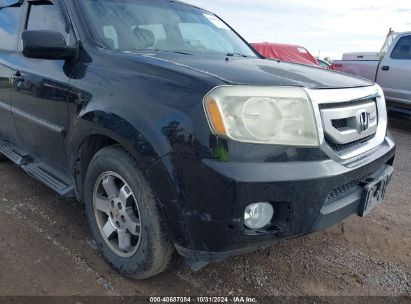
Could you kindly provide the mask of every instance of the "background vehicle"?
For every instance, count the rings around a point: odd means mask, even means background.
[[[276,59],[288,62],[298,63],[308,65],[315,66],[319,66],[317,60],[310,53],[307,49],[301,46],[296,45],[292,45],[273,43],[252,43],[252,45],[256,51],[265,57],[271,59]]]
[[[13,161],[31,175],[63,196],[76,197],[85,204],[85,211],[92,234],[101,253],[116,270],[129,277],[140,279],[151,277],[167,269],[177,251],[193,269],[272,244],[280,240],[303,235],[326,228],[353,214],[364,216],[383,201],[386,188],[393,171],[395,145],[387,130],[387,116],[384,95],[379,86],[367,80],[306,65],[264,59],[225,23],[212,13],[175,0],[72,0],[32,1],[9,0],[0,2],[0,83],[9,84],[0,90],[0,153]]]
[[[343,55],[343,60],[337,60],[333,62],[335,70],[355,75],[375,81],[383,88],[387,101],[393,106],[411,110],[411,32],[397,33],[390,32],[384,45],[380,52],[350,53]]]
[[[316,58],[316,59],[318,63],[322,68],[327,69],[334,70],[334,66],[330,63],[322,59],[318,58]]]

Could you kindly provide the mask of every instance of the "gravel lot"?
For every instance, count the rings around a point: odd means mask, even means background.
[[[99,255],[89,233],[82,205],[76,201],[62,199],[46,187],[32,179],[10,162],[0,163],[0,245],[0,296],[19,295],[197,295],[204,294],[220,296],[237,295],[275,295],[296,296],[301,295],[322,296],[345,295],[381,295],[386,296],[411,295],[411,121],[404,123],[393,119],[390,128],[398,144],[395,175],[389,188],[385,204],[379,207],[365,220],[354,215],[333,228],[302,238],[281,242],[271,248],[243,256],[231,258],[222,263],[211,265],[196,273],[191,272],[181,261],[170,271],[155,278],[141,282],[126,279],[111,269]]]

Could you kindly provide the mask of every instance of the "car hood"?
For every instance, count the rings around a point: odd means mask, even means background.
[[[373,83],[364,79],[320,68],[309,66],[267,59],[253,58],[234,57],[195,55],[180,54],[174,53],[157,52],[153,54],[146,54],[145,57],[150,57],[155,60],[165,62],[174,65],[175,69],[189,69],[215,77],[229,84],[269,85],[282,86],[300,86],[315,89],[347,88],[371,86]]]

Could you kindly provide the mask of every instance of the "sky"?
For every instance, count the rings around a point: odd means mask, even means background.
[[[341,59],[342,54],[348,52],[359,52],[363,51],[378,52],[384,43],[389,28],[393,28],[396,32],[411,31],[411,0],[346,0],[342,1],[330,0],[186,0],[184,1],[211,11],[217,14],[229,24],[249,42],[271,42],[303,45],[315,56],[326,57],[333,59]]]

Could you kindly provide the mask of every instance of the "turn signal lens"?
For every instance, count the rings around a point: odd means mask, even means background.
[[[224,122],[220,112],[219,107],[217,103],[214,99],[210,98],[210,99],[206,101],[205,105],[207,112],[210,125],[214,132],[219,135],[225,135],[226,133]]]

